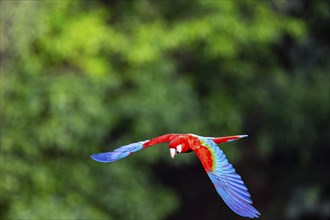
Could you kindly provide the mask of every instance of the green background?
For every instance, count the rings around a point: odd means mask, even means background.
[[[330,183],[328,161],[330,141],[329,94],[330,48],[329,35],[330,5],[328,1],[315,0],[269,1],[163,1],[159,0],[123,1],[118,0],[72,1],[15,1],[1,0],[1,182],[0,219],[167,219],[241,219],[222,202],[194,154],[178,155],[174,160],[170,159],[166,145],[153,147],[113,164],[102,164],[89,159],[90,154],[112,150],[119,146],[168,133],[193,133],[204,136],[222,136],[248,133],[249,138],[220,146],[248,186],[256,208],[262,213],[262,219],[325,219],[330,217]]]

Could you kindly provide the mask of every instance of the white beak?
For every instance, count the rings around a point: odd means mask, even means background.
[[[173,160],[174,158],[174,157],[176,154],[176,149],[174,148],[170,148],[170,155]]]
[[[178,153],[181,153],[182,151],[182,145],[181,144],[176,147]]]

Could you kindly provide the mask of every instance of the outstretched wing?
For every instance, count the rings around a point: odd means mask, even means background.
[[[143,148],[143,144],[147,142],[148,141],[142,141],[140,142],[134,143],[127,145],[121,147],[111,152],[108,152],[96,154],[91,155],[91,158],[96,161],[105,163],[109,162],[113,162],[119,160],[132,154],[142,149]]]
[[[212,139],[202,137],[198,136],[199,141],[200,145],[194,148],[193,150],[201,161],[203,166],[214,185],[218,193],[224,201],[233,211],[239,215],[244,217],[255,218],[259,217],[260,213],[252,206],[252,202],[250,198],[250,195],[244,183],[233,167],[228,161],[222,150],[218,147]]]
[[[108,152],[96,154],[91,155],[91,158],[96,161],[105,163],[109,162],[113,162],[119,160],[132,154],[138,151],[153,145],[161,143],[168,142],[172,139],[171,138],[175,136],[175,134],[167,134],[152,139],[150,140],[142,141],[135,143],[125,145],[111,152]]]

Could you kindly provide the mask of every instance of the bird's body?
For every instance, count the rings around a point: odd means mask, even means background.
[[[193,151],[197,155],[209,177],[213,183],[218,193],[229,207],[236,213],[242,216],[252,218],[259,217],[260,213],[251,205],[252,203],[249,193],[244,183],[233,167],[228,161],[222,150],[216,145],[223,143],[232,141],[248,136],[246,135],[239,135],[215,138],[213,137],[204,137],[192,134],[167,134],[152,139],[123,146],[111,152],[96,154],[92,155],[91,158],[99,162],[112,162],[123,158],[143,149],[157,144],[169,142],[170,155],[173,159],[176,154],[183,153],[188,153]]]

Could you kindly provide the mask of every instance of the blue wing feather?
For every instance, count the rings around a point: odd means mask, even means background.
[[[105,163],[109,162],[113,162],[121,159],[128,156],[133,153],[142,149],[143,148],[143,144],[148,141],[143,141],[135,143],[134,143],[127,145],[125,145],[111,152],[108,152],[96,154],[91,155],[91,158],[96,161]]]
[[[218,193],[222,198],[227,205],[236,213],[244,217],[255,218],[259,217],[260,213],[251,205],[252,201],[250,198],[250,194],[240,176],[236,172],[232,165],[228,161],[224,153],[211,139],[205,138],[199,136],[198,138],[202,141],[209,150],[213,153],[215,162],[215,168],[207,173],[209,177],[213,183]]]

